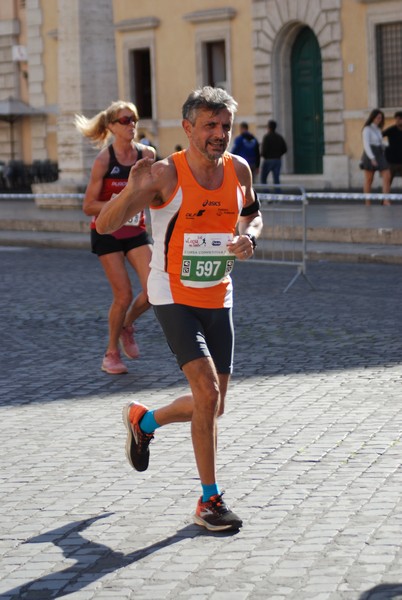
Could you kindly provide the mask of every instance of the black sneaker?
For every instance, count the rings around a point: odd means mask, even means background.
[[[139,403],[132,401],[123,408],[123,421],[127,430],[127,437],[125,449],[127,458],[132,467],[138,471],[144,471],[148,468],[149,460],[149,444],[155,435],[145,433],[140,429],[139,422],[144,415],[149,410],[145,406]]]
[[[204,502],[202,500],[202,496],[198,501],[196,511],[194,515],[194,522],[199,525],[206,527],[209,531],[238,530],[242,525],[242,521],[236,514],[232,512],[222,499],[223,493],[211,497],[208,501]]]

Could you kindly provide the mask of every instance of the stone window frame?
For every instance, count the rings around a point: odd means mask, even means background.
[[[212,28],[210,27],[197,29],[195,39],[196,65],[196,80],[197,86],[202,87],[205,83],[205,75],[206,71],[205,58],[205,44],[212,42],[218,42],[223,41],[225,44],[225,53],[226,75],[225,89],[231,95],[232,83],[231,50],[231,32],[229,26],[225,27],[218,26]]]
[[[156,136],[157,130],[158,114],[156,96],[157,92],[156,71],[155,29],[160,25],[159,19],[152,17],[146,17],[146,18],[127,20],[120,22],[115,25],[115,29],[122,37],[122,41],[121,45],[123,54],[123,87],[124,97],[131,99],[131,88],[132,84],[131,71],[131,53],[136,50],[144,49],[148,49],[150,53],[151,71],[152,119],[144,119],[140,117],[141,128],[147,130],[151,135]]]
[[[373,108],[377,107],[379,102],[378,93],[377,62],[376,35],[376,27],[379,25],[393,24],[397,21],[402,21],[402,9],[396,10],[392,6],[389,11],[382,7],[368,7],[367,20],[367,46],[368,68],[367,74],[368,78],[368,101],[369,107]],[[385,116],[392,116],[399,107],[378,107],[384,110]]]
[[[236,17],[236,10],[230,7],[217,8],[197,11],[183,15],[183,20],[192,24],[195,28],[195,49],[196,71],[196,84],[200,87],[205,84],[205,43],[223,41],[225,45],[226,78],[225,89],[230,94],[232,93],[231,34],[231,30],[230,21]]]

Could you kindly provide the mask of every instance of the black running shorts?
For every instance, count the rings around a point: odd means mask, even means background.
[[[170,304],[166,305],[153,305],[154,311],[160,323],[170,347],[180,367],[193,360],[204,357],[211,357],[219,374],[228,374],[232,373],[233,363],[234,333],[231,308],[212,309],[192,307],[180,304]]]
[[[136,236],[122,239],[118,239],[111,235],[105,234],[99,234],[96,230],[92,229],[91,232],[91,244],[92,252],[100,256],[116,252],[122,252],[126,255],[132,249],[143,245],[152,244],[151,238],[146,231]]]

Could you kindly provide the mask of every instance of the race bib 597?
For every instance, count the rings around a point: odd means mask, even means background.
[[[181,276],[181,281],[183,285],[190,287],[210,287],[216,285],[221,281],[232,271],[234,264],[235,256],[228,251],[227,244],[232,241],[232,235],[228,233],[221,233],[195,234],[184,234],[184,243]]]

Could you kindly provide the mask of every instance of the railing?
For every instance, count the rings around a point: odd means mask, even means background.
[[[79,193],[36,193],[0,193],[0,200],[24,200],[47,199],[72,199],[83,200],[85,194]]]
[[[309,200],[315,199],[334,200],[365,200],[363,201],[369,200],[382,201],[386,200],[399,202],[402,201],[402,194],[397,194],[391,193],[387,194],[377,193],[369,193],[337,192],[308,192],[306,195]]]
[[[6,193],[13,190],[17,192],[22,191],[31,190],[31,184],[53,182],[57,180],[59,176],[59,170],[57,162],[46,159],[47,160],[36,160],[31,164],[26,164],[20,160],[11,160],[7,163],[0,160],[0,190]]]

